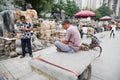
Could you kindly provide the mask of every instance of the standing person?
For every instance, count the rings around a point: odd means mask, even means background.
[[[81,40],[79,30],[77,29],[78,28],[70,24],[71,23],[67,20],[66,20],[62,23],[62,27],[66,30],[66,34],[65,39],[60,40],[56,41],[54,42],[56,43],[54,43],[57,48],[57,51],[66,52],[72,53],[75,52],[79,51],[80,44]]]
[[[115,37],[116,27],[116,26],[115,22],[112,22],[111,28],[110,39],[113,34],[113,39]]]
[[[83,34],[82,27],[84,26],[80,25],[79,28],[79,30],[81,38],[83,38]]]
[[[85,25],[83,25],[82,30],[82,39],[85,34],[87,36],[88,31],[88,27]]]
[[[21,16],[20,18],[21,22],[20,21],[20,26],[19,30],[20,30],[22,34],[21,37],[21,42],[22,50],[22,54],[20,58],[21,58],[25,57],[25,53],[26,53],[25,49],[27,46],[29,53],[30,57],[33,57],[32,53],[31,40],[31,32],[33,29],[32,30],[32,25],[28,22],[26,20],[25,16]]]

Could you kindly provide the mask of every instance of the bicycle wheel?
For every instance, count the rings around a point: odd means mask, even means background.
[[[78,80],[90,80],[91,78],[91,71],[92,69],[90,64],[79,77],[78,75]]]
[[[100,51],[98,52],[100,53],[98,57],[101,55],[102,51],[102,47],[101,46],[98,46],[94,47],[95,52],[96,51]]]

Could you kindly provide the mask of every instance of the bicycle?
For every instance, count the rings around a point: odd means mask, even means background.
[[[81,44],[89,48],[90,49],[98,50],[100,53],[98,57],[101,55],[102,51],[102,47],[100,45],[101,41],[95,36],[91,34],[90,36],[91,40],[91,43],[90,44],[84,43]]]

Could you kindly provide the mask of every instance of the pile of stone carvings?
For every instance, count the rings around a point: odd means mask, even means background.
[[[41,23],[41,28],[40,35],[41,33],[40,38],[41,39],[46,40],[50,40],[51,37],[54,37],[54,34],[56,29],[56,25],[54,21],[50,21],[46,20]]]
[[[61,38],[65,36],[65,32],[61,29],[58,30],[57,27],[58,29],[59,25],[58,28],[55,21],[50,21],[46,20],[41,23],[41,27],[40,34],[41,34],[39,39],[46,40],[50,41],[51,42],[55,42],[53,41],[57,39],[55,38]]]
[[[8,56],[13,57],[17,56],[17,54],[15,50],[16,48],[15,39],[4,38],[2,39],[1,37],[0,42],[0,56],[3,55],[4,55]]]

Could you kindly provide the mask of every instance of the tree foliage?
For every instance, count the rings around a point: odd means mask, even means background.
[[[36,10],[41,12],[42,11],[49,11],[50,10],[52,5],[53,5],[54,0],[26,0],[26,2],[28,2],[32,4],[33,8],[37,9]]]
[[[4,0],[0,0],[0,4],[1,8],[0,6],[0,11],[3,11],[5,9],[2,7],[7,5]]]
[[[26,9],[25,5],[26,7],[26,2],[31,4],[34,10],[35,9],[38,13],[39,14],[42,12],[50,12],[51,9],[53,5],[54,1],[55,0],[20,0],[22,1],[18,0],[14,0],[16,4],[22,7],[22,10],[26,10],[25,7]]]
[[[53,9],[54,11],[55,8],[59,8],[61,11],[62,9],[65,10],[65,14],[69,17],[73,17],[75,13],[77,13],[79,10],[79,8],[76,4],[74,0],[66,0],[66,2],[63,0],[59,0],[57,4],[54,4]]]
[[[56,4],[53,4],[51,11],[52,15],[55,13],[57,13],[57,9],[59,9],[59,14],[61,10],[64,9],[65,5],[64,1],[63,0],[59,0]]]
[[[59,0],[56,4],[53,5],[53,9],[58,8],[61,10],[62,9],[64,9],[65,5],[64,1],[63,0]]]
[[[101,16],[110,16],[112,14],[112,10],[107,6],[104,4],[99,8],[97,10],[100,12]]]
[[[66,15],[70,16],[68,17],[73,17],[75,13],[77,13],[79,10],[79,8],[76,4],[74,0],[73,1],[69,0],[67,0],[67,2],[65,8]]]
[[[98,20],[102,17],[101,14],[98,10],[95,10],[96,16],[95,18],[94,16],[94,20]]]
[[[109,7],[104,4],[102,6],[95,10],[96,14],[96,16],[95,20],[99,20],[101,17],[106,16],[110,16],[113,12]]]

